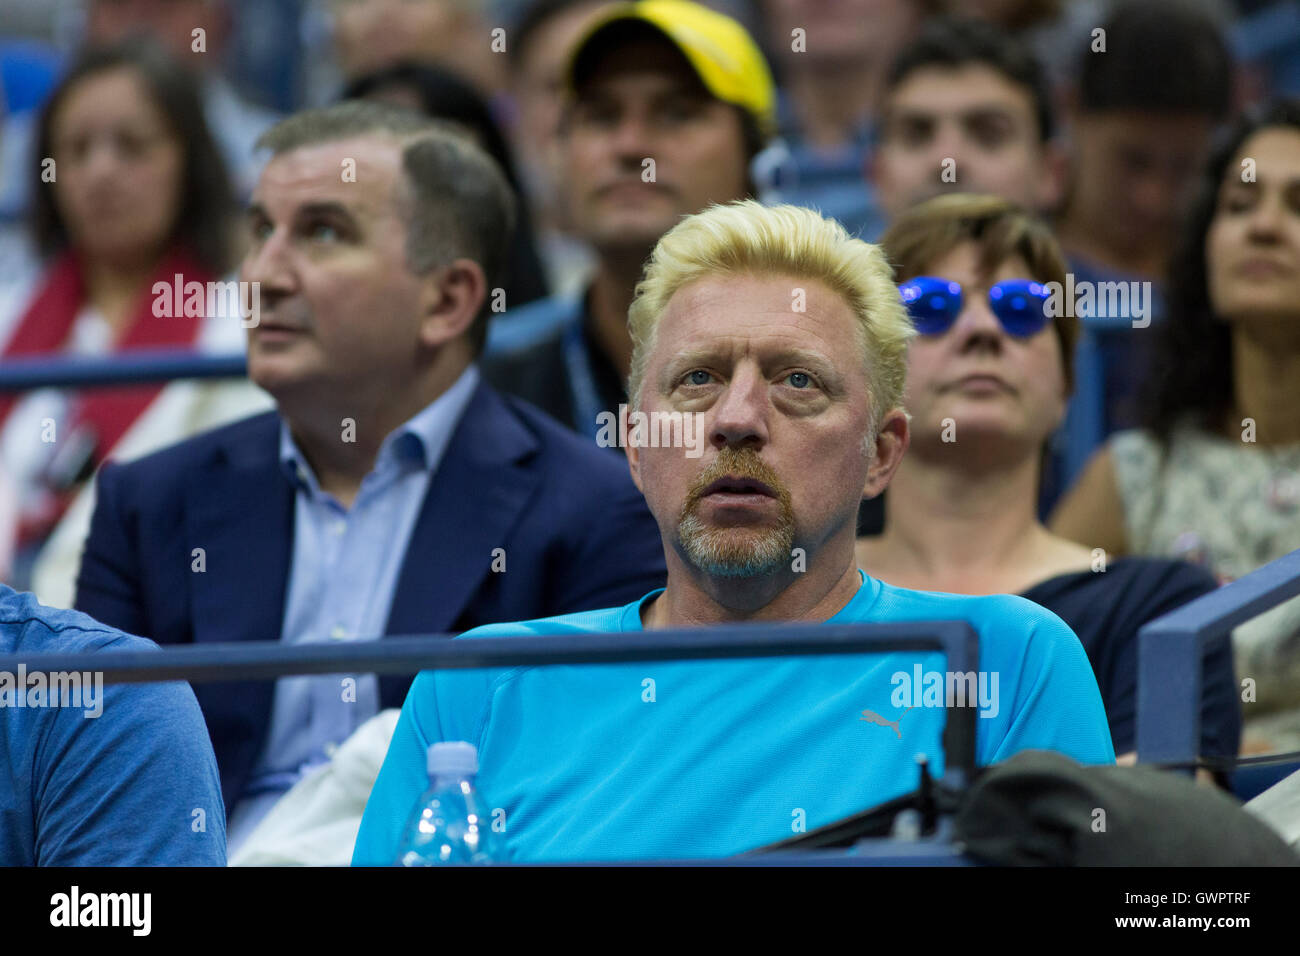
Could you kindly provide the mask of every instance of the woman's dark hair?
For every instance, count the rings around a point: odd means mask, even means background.
[[[1234,402],[1231,327],[1216,315],[1210,300],[1205,247],[1206,237],[1216,214],[1219,193],[1230,165],[1247,140],[1266,127],[1287,127],[1300,132],[1300,99],[1287,99],[1268,104],[1245,115],[1213,150],[1188,213],[1170,264],[1165,320],[1157,327],[1152,370],[1142,404],[1144,411],[1142,424],[1166,445],[1176,425],[1184,421],[1203,430],[1218,434]]]
[[[205,268],[216,274],[224,273],[231,265],[234,198],[224,162],[207,125],[197,79],[154,41],[137,37],[118,43],[89,49],[70,67],[40,114],[29,174],[37,185],[33,199],[30,223],[36,248],[46,257],[63,251],[71,240],[58,209],[52,188],[41,181],[43,159],[53,156],[53,127],[56,116],[72,91],[84,82],[110,70],[130,69],[138,76],[183,153],[179,205],[168,243],[185,245]]]
[[[407,62],[397,64],[356,78],[345,87],[342,100],[373,99],[389,89],[405,89],[415,93],[422,113],[431,118],[452,122],[466,129],[498,164],[516,197],[516,222],[503,280],[509,309],[548,295],[544,272],[534,242],[533,229],[521,183],[507,143],[486,101],[472,86],[450,72],[426,64]]]

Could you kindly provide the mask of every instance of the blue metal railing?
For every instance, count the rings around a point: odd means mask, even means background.
[[[227,355],[207,355],[189,350],[150,350],[121,351],[110,357],[51,357],[6,359],[0,365],[0,393],[45,388],[79,388],[101,386],[125,386],[182,379],[243,378],[246,374],[246,360],[242,353]]]
[[[972,673],[978,669],[978,638],[968,621],[902,622],[898,623],[725,625],[711,628],[608,634],[502,637],[450,640],[451,635],[385,637],[379,640],[327,645],[284,645],[277,641],[167,646],[160,650],[0,656],[0,671],[15,672],[20,663],[26,671],[101,672],[105,684],[179,680],[202,682],[270,679],[293,674],[371,673],[411,673],[422,670],[612,663],[659,660],[688,660],[938,650],[946,654],[949,670]],[[975,707],[954,707],[947,710],[944,732],[945,774],[956,786],[974,767]]]
[[[1300,550],[1296,550],[1145,625],[1139,632],[1139,661],[1137,718],[1137,752],[1139,762],[1169,763],[1194,761],[1199,753],[1202,654],[1208,643],[1229,633],[1234,627],[1300,593]]]
[[[691,660],[937,650],[944,653],[951,671],[974,672],[979,668],[978,636],[967,621],[928,622],[829,624],[810,623],[729,625],[700,629],[605,634],[503,637],[450,640],[448,636],[386,637],[377,641],[327,645],[283,645],[274,641],[164,647],[160,650],[0,656],[0,671],[15,673],[21,663],[26,672],[97,672],[107,684],[174,680],[198,682],[267,679],[293,674],[373,673],[411,673],[418,670],[618,663],[661,660]],[[659,865],[914,865],[968,865],[972,862],[945,835],[913,841],[864,840],[849,851],[805,851],[713,860],[653,860]],[[942,738],[945,783],[960,789],[975,769],[976,707],[947,707]],[[628,861],[646,866],[652,861]]]
[[[182,680],[197,682],[266,679],[292,674],[361,673],[412,673],[416,670],[524,666],[685,659],[711,659],[939,650],[946,654],[951,671],[973,671],[978,669],[978,638],[967,621],[898,623],[733,625],[707,629],[608,634],[504,637],[452,641],[446,636],[405,637],[335,645],[283,645],[277,642],[191,645],[146,651],[0,656],[0,671],[79,671],[101,672],[106,683]],[[1300,553],[1299,549],[1146,625],[1139,634],[1137,748],[1140,762],[1193,762],[1199,751],[1201,660],[1205,644],[1300,592]],[[974,767],[975,708],[948,708],[944,731],[945,781],[960,786]],[[862,858],[877,863],[960,862],[954,849],[922,843],[875,848]]]

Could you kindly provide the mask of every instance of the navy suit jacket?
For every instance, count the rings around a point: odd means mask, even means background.
[[[384,635],[459,632],[488,623],[514,621],[627,604],[663,584],[666,574],[660,534],[621,457],[569,431],[533,407],[479,384],[453,434],[412,531],[395,589]],[[77,581],[76,608],[109,625],[168,644],[280,639],[293,549],[295,493],[279,462],[280,416],[270,411],[206,433],[129,464],[104,463],[98,474],[95,510]],[[272,709],[273,681],[194,684],[217,758],[228,812],[242,794],[267,735]],[[379,677],[381,708],[401,707],[414,674]],[[493,550],[505,549],[506,572],[492,572]],[[191,570],[196,547],[204,549],[205,571]]]

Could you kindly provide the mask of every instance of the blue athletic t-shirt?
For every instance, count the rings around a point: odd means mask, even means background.
[[[225,817],[217,766],[204,720],[191,687],[183,682],[101,685],[90,678],[61,675],[53,707],[48,685],[15,668],[0,675],[0,866],[224,866],[226,862]],[[41,606],[33,596],[0,584],[0,654],[44,655],[48,654],[158,650],[156,643],[110,628],[82,613]]]
[[[937,651],[753,659],[427,671],[415,678],[361,823],[353,865],[391,865],[412,807],[427,787],[426,752],[432,742],[461,739],[476,744],[480,764],[477,785],[504,831],[506,860],[535,862],[718,857],[738,853],[832,822],[914,789],[919,781],[915,755],[924,751],[936,773],[942,773],[943,706],[925,705],[899,677],[945,673],[945,656]],[[857,594],[830,623],[968,619],[979,635],[984,696],[977,720],[977,761],[987,765],[1026,749],[1055,749],[1084,763],[1111,763],[1115,757],[1097,684],[1079,639],[1057,616],[1016,595],[970,596],[903,590],[864,576]],[[640,609],[661,590],[624,607],[477,628],[457,638],[640,631]]]

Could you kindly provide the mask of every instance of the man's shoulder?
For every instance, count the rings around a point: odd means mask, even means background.
[[[566,474],[581,475],[584,483],[589,484],[592,478],[630,482],[626,461],[623,457],[595,444],[592,439],[580,435],[531,403],[516,396],[499,391],[488,384],[494,395],[523,427],[537,439],[540,453],[546,461],[561,461]]]
[[[79,611],[48,607],[39,603],[33,594],[13,590],[0,584],[0,653],[15,653],[32,654],[94,652],[102,650],[127,651],[158,650],[158,645],[151,640],[126,633],[106,625]]]
[[[515,393],[530,379],[554,377],[563,366],[564,359],[563,350],[564,328],[558,327],[546,331],[522,343],[493,352],[485,352],[479,363],[485,377],[497,388]]]
[[[491,637],[509,637],[550,636],[563,634],[599,633],[620,632],[625,630],[624,621],[630,610],[636,608],[644,598],[627,605],[573,613],[519,622],[496,623],[478,627],[457,636],[457,640]]]
[[[1022,596],[1010,594],[975,595],[915,590],[898,587],[881,582],[881,593],[871,617],[886,620],[967,620],[980,635],[981,646],[1021,646],[1028,637],[1037,637],[1046,640],[1078,640],[1061,618],[1046,608]]]
[[[529,343],[510,350],[484,355],[479,364],[485,381],[503,394],[509,394],[529,402],[531,406],[543,410],[557,420],[567,420],[570,416],[569,379],[563,352],[562,330],[557,329]]]
[[[455,640],[474,640],[484,638],[522,638],[621,632],[632,628],[625,625],[643,598],[629,605],[579,612],[522,621],[494,623],[473,628],[457,636]],[[417,675],[412,685],[411,694],[418,701],[438,688],[437,694],[467,695],[466,700],[504,685],[520,675],[534,669],[527,666],[505,666],[488,669],[474,669],[443,671],[424,671]],[[639,616],[634,619],[639,628]]]
[[[135,474],[146,474],[150,476],[169,476],[178,474],[180,469],[192,463],[208,460],[214,455],[232,449],[254,447],[260,444],[273,450],[277,447],[281,418],[276,410],[268,410],[204,432],[130,461],[115,464]]]

